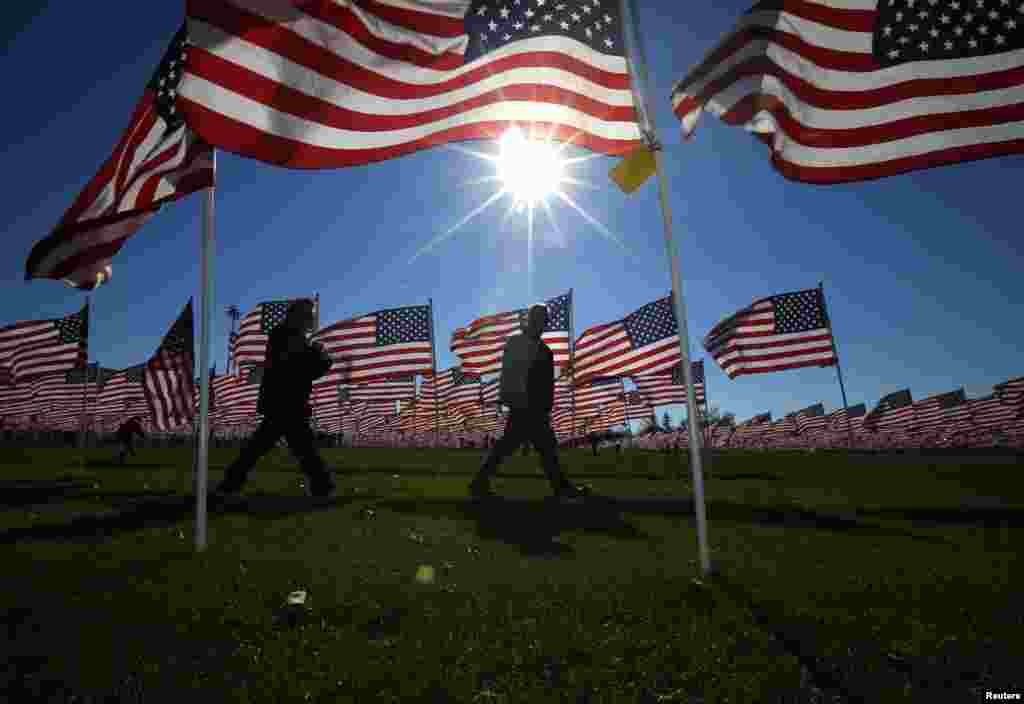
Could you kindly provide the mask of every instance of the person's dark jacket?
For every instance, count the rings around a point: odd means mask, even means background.
[[[513,409],[527,409],[541,413],[549,413],[553,407],[554,391],[554,376],[553,353],[543,340],[521,333],[511,336],[507,341],[504,350],[500,385],[500,395],[502,403]]]
[[[118,438],[128,440],[134,435],[138,435],[140,437],[144,437],[144,430],[138,420],[133,418],[120,425],[116,434]]]
[[[288,416],[303,415],[307,417],[312,413],[308,404],[313,382],[328,372],[333,362],[319,344],[308,342],[301,330],[290,328],[282,324],[270,332],[266,354],[264,371],[258,398],[257,413],[267,416]]]

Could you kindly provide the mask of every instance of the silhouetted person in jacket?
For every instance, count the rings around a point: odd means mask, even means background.
[[[280,438],[284,437],[290,451],[298,458],[302,469],[309,481],[309,493],[318,497],[330,496],[335,487],[331,474],[314,446],[314,435],[310,423],[312,412],[309,402],[313,381],[329,372],[332,362],[320,344],[307,342],[306,334],[315,324],[313,301],[303,300],[291,304],[284,321],[270,332],[265,359],[264,374],[260,385],[257,412],[263,416],[262,422],[242,449],[240,455],[227,469],[224,479],[213,492],[220,497],[237,494],[243,486],[248,474],[259,458],[275,447]]]
[[[135,456],[134,440],[134,436],[137,435],[141,438],[145,437],[144,430],[138,417],[133,417],[120,425],[116,432],[116,438],[121,446],[116,459],[117,464],[124,464],[128,455]]]
[[[489,483],[501,462],[513,454],[521,444],[530,443],[540,453],[545,474],[558,498],[577,498],[584,495],[584,491],[568,482],[561,472],[557,450],[557,438],[552,428],[550,416],[554,397],[554,377],[553,354],[541,338],[547,318],[547,308],[542,304],[534,304],[529,310],[527,322],[522,332],[509,338],[504,348],[500,387],[501,402],[510,408],[503,436],[492,447],[470,487],[470,492],[476,499],[494,495]]]
[[[598,455],[599,438],[596,433],[590,433],[590,443],[592,447],[592,451],[594,456]]]

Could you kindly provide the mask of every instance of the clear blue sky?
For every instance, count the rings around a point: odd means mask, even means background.
[[[1024,162],[1011,158],[966,164],[863,184],[819,187],[786,182],[771,169],[763,144],[706,116],[693,142],[683,145],[669,100],[671,85],[702,58],[748,6],[744,3],[681,3],[675,0],[641,2],[642,29],[651,66],[651,101],[665,148],[675,235],[679,240],[693,355],[701,356],[700,340],[718,320],[760,297],[825,283],[850,402],[873,404],[884,394],[909,386],[917,399],[964,385],[970,397],[990,393],[991,385],[1024,373],[1019,205]],[[671,282],[655,181],[627,198],[606,177],[615,160],[602,156],[573,167],[572,174],[591,186],[567,186],[567,194],[626,246],[624,250],[560,201],[553,202],[557,231],[543,215],[536,224],[531,283],[528,279],[526,226],[523,217],[506,218],[507,199],[413,262],[413,255],[487,198],[497,185],[471,182],[491,174],[492,166],[452,149],[440,148],[376,165],[335,171],[288,171],[219,152],[212,354],[221,371],[225,366],[228,304],[247,311],[261,301],[321,293],[323,324],[382,308],[434,302],[439,369],[458,362],[447,348],[452,330],[483,314],[512,309],[574,289],[576,336],[589,326],[617,319],[670,291]],[[3,116],[5,187],[0,212],[5,241],[0,323],[67,315],[80,307],[85,295],[54,281],[23,281],[24,263],[33,244],[47,234],[112,150],[161,55],[182,20],[183,3],[77,3],[64,0],[34,10],[4,8],[2,79],[8,97]],[[164,209],[114,259],[114,281],[92,294],[91,360],[116,369],[145,361],[191,295],[199,305],[201,194]],[[776,417],[822,400],[829,411],[842,404],[834,369],[803,369],[730,381],[707,360],[708,399],[741,419],[770,410]],[[493,145],[471,141],[463,146],[486,152]],[[669,407],[676,421],[683,407]]]

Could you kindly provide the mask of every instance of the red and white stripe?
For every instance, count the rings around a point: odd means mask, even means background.
[[[598,53],[578,42],[556,37],[527,38],[495,51],[468,66],[462,60],[469,40],[462,20],[471,3],[466,0],[378,0],[355,3],[339,0],[303,4],[284,0],[188,0],[187,11],[191,46],[178,100],[192,127],[208,141],[229,151],[283,166],[314,169],[359,165],[389,159],[448,142],[496,138],[514,123],[534,123],[555,138],[606,154],[624,154],[640,144],[626,60]]]
[[[773,165],[786,179],[823,184],[867,180],[941,165],[1024,152],[1024,50],[988,56],[911,62],[881,68],[871,54],[877,0],[786,0],[745,14],[736,31],[724,39],[672,92],[672,105],[686,139],[692,135],[702,111],[710,111],[728,124],[745,127],[771,147]]]
[[[61,319],[56,319],[18,322],[0,329],[0,363],[5,369],[9,382],[19,384],[38,376],[58,373],[86,366],[88,351],[88,306],[80,311]],[[62,342],[60,324],[68,322],[77,317],[85,322],[79,341],[68,343]]]
[[[674,384],[671,372],[653,375],[642,375],[632,377],[638,391],[646,397],[649,403],[655,406],[679,404],[687,404],[687,390],[685,385]],[[696,405],[706,404],[705,383],[695,383],[695,390]]]
[[[317,332],[312,339],[321,343],[335,363],[326,378],[348,384],[359,384],[377,380],[384,380],[409,377],[418,374],[429,376],[433,371],[432,345],[430,341],[416,341],[380,346],[376,344],[377,330],[375,313],[350,320],[340,321]]]

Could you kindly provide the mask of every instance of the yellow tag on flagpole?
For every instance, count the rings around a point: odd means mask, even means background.
[[[651,177],[656,171],[654,152],[645,146],[641,146],[629,154],[609,172],[611,180],[625,193],[633,193]]]

